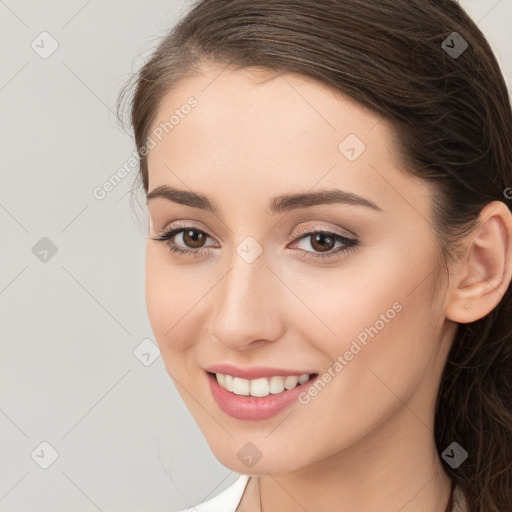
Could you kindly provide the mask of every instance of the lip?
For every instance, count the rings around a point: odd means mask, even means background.
[[[293,370],[288,370],[280,368],[275,368],[258,366],[242,368],[229,364],[219,364],[204,369],[211,373],[220,373],[226,375],[252,380],[264,377],[281,376],[296,376],[298,377],[304,374],[312,374],[317,372],[305,370],[301,371]]]
[[[258,397],[238,395],[227,390],[220,386],[214,374],[210,373],[206,373],[212,395],[221,410],[228,415],[234,418],[241,420],[255,421],[271,418],[296,402],[300,394],[306,390],[318,377],[317,375],[306,382],[290,390],[286,390],[278,394],[270,394],[265,397]],[[279,375],[273,372],[272,375]],[[220,371],[216,373],[224,373]],[[297,375],[293,373],[290,375]]]

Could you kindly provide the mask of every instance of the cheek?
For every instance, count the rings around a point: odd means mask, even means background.
[[[183,286],[183,277],[178,267],[174,270],[161,248],[152,246],[148,243],[146,254],[145,285],[145,294],[146,306],[149,320],[158,345],[163,353],[176,347],[174,334],[180,324],[175,325],[182,313],[183,305],[186,301],[188,288]]]
[[[344,280],[332,280],[325,290],[329,290],[330,301],[319,295],[316,305],[320,307],[319,316],[335,331],[336,335],[315,336],[313,327],[309,327],[310,339],[330,362],[322,369],[321,378],[325,384],[311,390],[309,395],[302,398],[308,412],[303,421],[315,428],[319,428],[326,439],[339,439],[339,431],[347,432],[347,436],[359,436],[370,430],[392,414],[403,402],[407,403],[426,374],[435,354],[435,322],[437,318],[426,308],[433,284],[431,279],[421,280],[431,268],[426,260],[405,261],[393,271],[384,258],[380,263],[381,273],[350,272]],[[331,410],[334,420],[318,427],[316,418],[323,415],[325,410]]]
[[[178,370],[177,362],[182,361],[182,357],[196,344],[198,337],[197,328],[204,323],[204,319],[199,317],[204,314],[202,308],[206,302],[201,299],[209,288],[204,283],[204,278],[195,270],[193,265],[180,265],[170,259],[169,255],[160,247],[148,243],[146,252],[145,287],[145,298],[148,317],[154,334],[166,366]]]
[[[349,398],[355,410],[360,407],[364,410],[368,402],[385,404],[396,401],[395,393],[404,400],[411,394],[431,363],[435,353],[437,316],[430,309],[429,298],[432,292],[433,283],[431,279],[422,279],[431,267],[426,260],[415,260],[414,264],[403,260],[403,265],[396,265],[394,270],[382,262],[382,274],[359,278],[359,284],[350,295],[345,295],[337,316],[331,311],[332,324],[340,343],[331,343],[328,350],[331,361],[336,361],[341,355],[344,379],[338,379],[339,385],[348,386],[341,395]]]
[[[294,289],[314,314],[297,315],[305,331],[309,333],[308,339],[332,361],[344,356],[351,366],[382,364],[390,367],[395,363],[407,366],[412,374],[422,364],[426,364],[433,347],[437,317],[431,309],[430,298],[433,291],[432,260],[428,251],[420,247],[415,254],[405,254],[397,249],[396,244],[383,247],[378,253],[363,257],[349,268],[335,269],[322,275],[317,270],[315,277],[306,272],[301,274],[294,272],[287,280],[294,283]]]
[[[150,245],[149,241],[146,249],[145,272],[145,298],[148,315],[153,331],[159,343],[163,329],[163,321],[164,317],[163,313],[167,307],[168,296],[165,292],[166,289],[165,274],[163,266],[159,259],[155,250]]]
[[[311,335],[307,338],[320,346],[342,347],[353,338],[360,334],[364,341],[366,329],[375,325],[380,332],[386,330],[389,324],[400,322],[400,313],[401,305],[413,301],[418,295],[408,293],[415,287],[410,275],[418,275],[422,272],[418,267],[428,266],[422,261],[400,258],[393,246],[381,250],[352,257],[341,263],[338,268],[308,268],[304,266],[300,270],[292,267],[287,268],[283,267],[282,280],[287,283],[292,283],[293,292],[300,300],[301,304],[290,299],[296,312],[296,319]]]

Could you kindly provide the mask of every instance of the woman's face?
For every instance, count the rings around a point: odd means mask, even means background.
[[[249,68],[236,72],[209,65],[201,75],[183,81],[164,98],[151,129],[153,142],[148,156],[150,229],[147,246],[146,297],[150,321],[167,369],[216,457],[225,465],[243,474],[292,471],[340,453],[346,462],[390,452],[395,441],[429,439],[437,388],[455,326],[444,317],[443,286],[435,287],[443,271],[436,257],[436,242],[431,221],[429,189],[426,183],[399,169],[388,123],[319,83],[291,73],[265,80]],[[209,372],[221,365],[218,372],[236,377],[234,392],[223,389]],[[273,378],[288,374],[317,377],[292,389],[297,380]],[[328,201],[317,192],[343,191]],[[182,230],[165,240],[154,239],[177,228]],[[170,252],[169,245],[190,252]],[[219,377],[226,387],[234,379]],[[192,204],[193,193],[202,197]]]

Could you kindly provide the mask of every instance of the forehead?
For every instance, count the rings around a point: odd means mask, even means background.
[[[247,129],[273,131],[277,137],[279,128],[286,127],[291,134],[296,135],[298,130],[305,132],[313,132],[319,130],[328,132],[352,130],[362,135],[377,124],[387,124],[381,117],[365,108],[351,98],[321,82],[300,74],[279,72],[257,67],[251,67],[240,69],[227,68],[214,64],[205,64],[200,69],[199,73],[179,82],[175,86],[161,101],[150,130],[166,123],[173,112],[179,113],[191,97],[198,103],[191,113],[196,122],[204,126],[213,121],[220,127],[227,129],[242,125]],[[290,132],[290,128],[298,129]]]
[[[184,184],[197,191],[224,189],[228,192],[249,191],[269,195],[269,188],[274,192],[335,186],[362,195],[397,199],[397,187],[417,185],[425,191],[425,183],[409,174],[398,171],[401,165],[393,141],[393,131],[385,120],[339,92],[315,80],[293,73],[277,73],[257,68],[247,68],[236,71],[212,65],[201,68],[201,73],[182,81],[163,98],[151,128],[153,133],[160,128],[160,140],[154,136],[156,145],[148,154],[149,190],[165,183],[172,183],[182,188]]]

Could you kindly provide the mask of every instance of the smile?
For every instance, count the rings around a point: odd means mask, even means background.
[[[211,372],[206,372],[208,384],[212,397],[222,411],[233,418],[250,421],[267,419],[278,414],[282,411],[296,402],[300,394],[313,383],[318,374],[306,374],[281,376],[261,376],[260,370],[252,372],[260,374],[255,379],[247,379],[230,375],[225,373]]]
[[[226,390],[238,395],[258,397],[265,397],[271,394],[279,394],[286,390],[290,390],[308,381],[315,374],[303,374],[299,376],[280,376],[264,377],[250,380],[220,373],[216,373],[215,376],[220,386]]]

